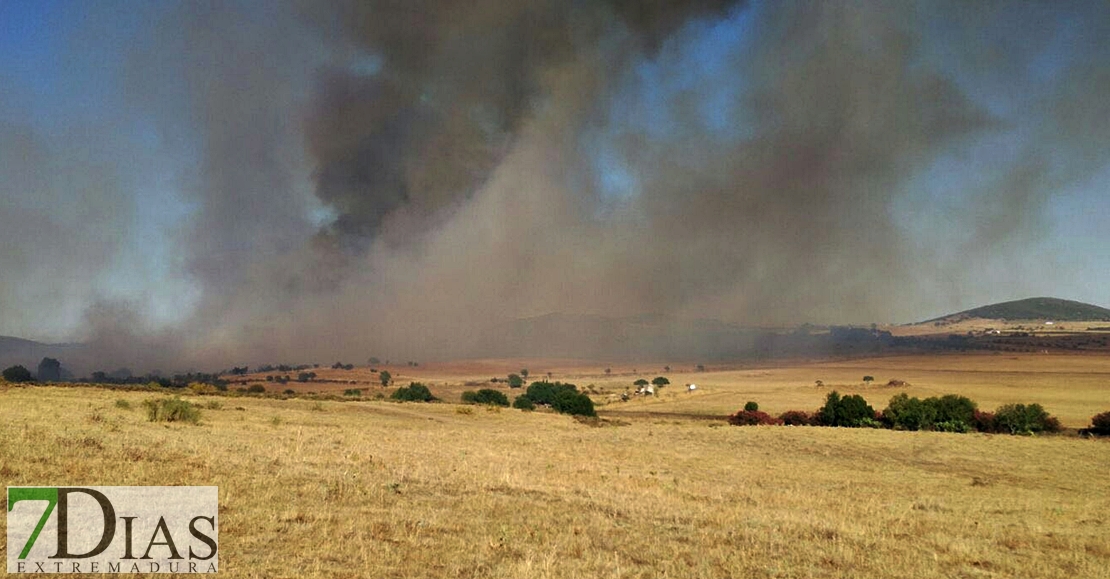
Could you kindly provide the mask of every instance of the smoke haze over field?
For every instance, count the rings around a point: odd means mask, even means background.
[[[1110,16],[1103,3],[792,3],[707,0],[290,2],[188,2],[172,5],[5,2],[0,9],[0,97],[0,241],[0,334],[89,341],[105,367],[218,367],[244,363],[496,355],[486,338],[505,323],[550,313],[721,320],[741,324],[906,322],[1003,299],[1039,294],[1110,304],[1110,258],[1100,240],[1110,209]]]

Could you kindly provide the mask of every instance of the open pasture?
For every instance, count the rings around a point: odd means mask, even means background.
[[[891,358],[668,373],[672,384],[659,399],[602,405],[602,427],[592,427],[558,414],[455,405],[184,395],[203,409],[200,425],[147,422],[141,401],[167,394],[86,388],[0,386],[0,485],[216,485],[220,487],[220,572],[232,577],[863,577],[1110,577],[1110,496],[1102,485],[1110,458],[1110,442],[1065,436],[1030,437],[798,427],[730,427],[719,421],[686,419],[683,414],[727,413],[753,398],[770,411],[817,407],[828,389],[862,393],[877,407],[898,390],[880,386],[892,378],[907,380],[912,395],[961,392],[987,405],[1009,401],[1041,402],[1071,427],[1107,406],[1105,361],[1083,357],[1031,358]],[[632,367],[551,366],[553,377],[616,393],[633,377]],[[403,373],[449,393],[498,369],[482,365],[477,374],[431,363]],[[697,393],[680,392],[692,380],[700,385]],[[862,385],[863,374],[874,375],[876,385]]]

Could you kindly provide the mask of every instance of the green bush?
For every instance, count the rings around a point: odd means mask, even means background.
[[[121,409],[125,410],[129,410],[133,407],[128,400],[122,399],[117,399],[115,402],[115,407]]]
[[[558,412],[568,414],[582,416],[596,416],[592,400],[588,395],[579,392],[574,384],[568,384],[557,382],[540,381],[531,383],[523,397],[528,399],[533,405],[548,405]]]
[[[526,395],[522,395],[516,397],[513,402],[513,407],[519,409],[527,411],[533,411],[535,408],[535,404]]]
[[[589,396],[578,392],[574,389],[558,391],[552,404],[552,408],[561,413],[579,416],[596,416],[596,414],[593,403]]]
[[[524,384],[524,379],[519,375],[514,373],[508,375],[508,383],[510,387],[514,389],[518,388],[522,388]]]
[[[246,389],[247,393],[265,393],[266,390],[265,387],[260,384],[253,384]]]
[[[972,400],[964,396],[950,394],[937,398],[933,397],[925,400],[935,408],[936,422],[962,423],[970,426],[974,420],[974,416],[977,406]]]
[[[491,389],[481,389],[477,391],[466,391],[462,393],[462,400],[464,403],[477,404],[487,404],[506,407],[509,407],[509,401],[505,394],[497,390]]]
[[[427,387],[421,383],[412,382],[409,386],[400,388],[391,394],[391,399],[402,401],[415,402],[430,402],[436,400]]]
[[[528,388],[525,395],[534,403],[538,405],[553,405],[557,396],[561,392],[568,392],[577,393],[576,385],[557,382],[553,383],[545,381],[538,381],[532,383]]]
[[[744,412],[755,412],[759,411],[759,406],[757,402],[753,401],[747,401],[743,408]]]
[[[34,378],[28,369],[21,365],[14,365],[3,370],[2,375],[5,380],[12,383],[18,383],[33,382]]]
[[[345,389],[343,393],[344,396],[360,397],[362,393],[361,389]]]
[[[187,401],[178,398],[146,399],[143,404],[147,411],[148,420],[152,422],[185,422],[196,424],[200,421],[200,411],[198,407]]]
[[[940,432],[966,433],[971,431],[972,429],[971,423],[962,421],[941,421],[933,424],[933,429]]]
[[[915,397],[910,397],[905,393],[901,393],[892,397],[887,408],[883,411],[882,416],[885,423],[894,429],[914,431],[931,429],[936,422],[937,414],[935,406]]]
[[[826,426],[845,427],[871,427],[875,422],[876,414],[873,408],[860,395],[852,395],[841,397],[838,392],[833,391],[828,394],[825,405],[818,413],[821,424]]]
[[[1110,412],[1103,412],[1092,417],[1090,431],[1096,434],[1103,435],[1110,435]]]
[[[1009,404],[998,408],[995,413],[995,424],[1000,431],[1012,434],[1029,434],[1043,432],[1056,432],[1060,430],[1059,421],[1049,415],[1040,404]]]

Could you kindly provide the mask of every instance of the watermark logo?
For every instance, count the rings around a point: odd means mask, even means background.
[[[7,573],[214,573],[218,571],[218,487],[7,487]]]

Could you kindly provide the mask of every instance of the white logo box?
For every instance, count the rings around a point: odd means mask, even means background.
[[[214,573],[218,571],[218,487],[151,486],[147,487],[75,486],[52,487],[7,487],[7,573]]]

